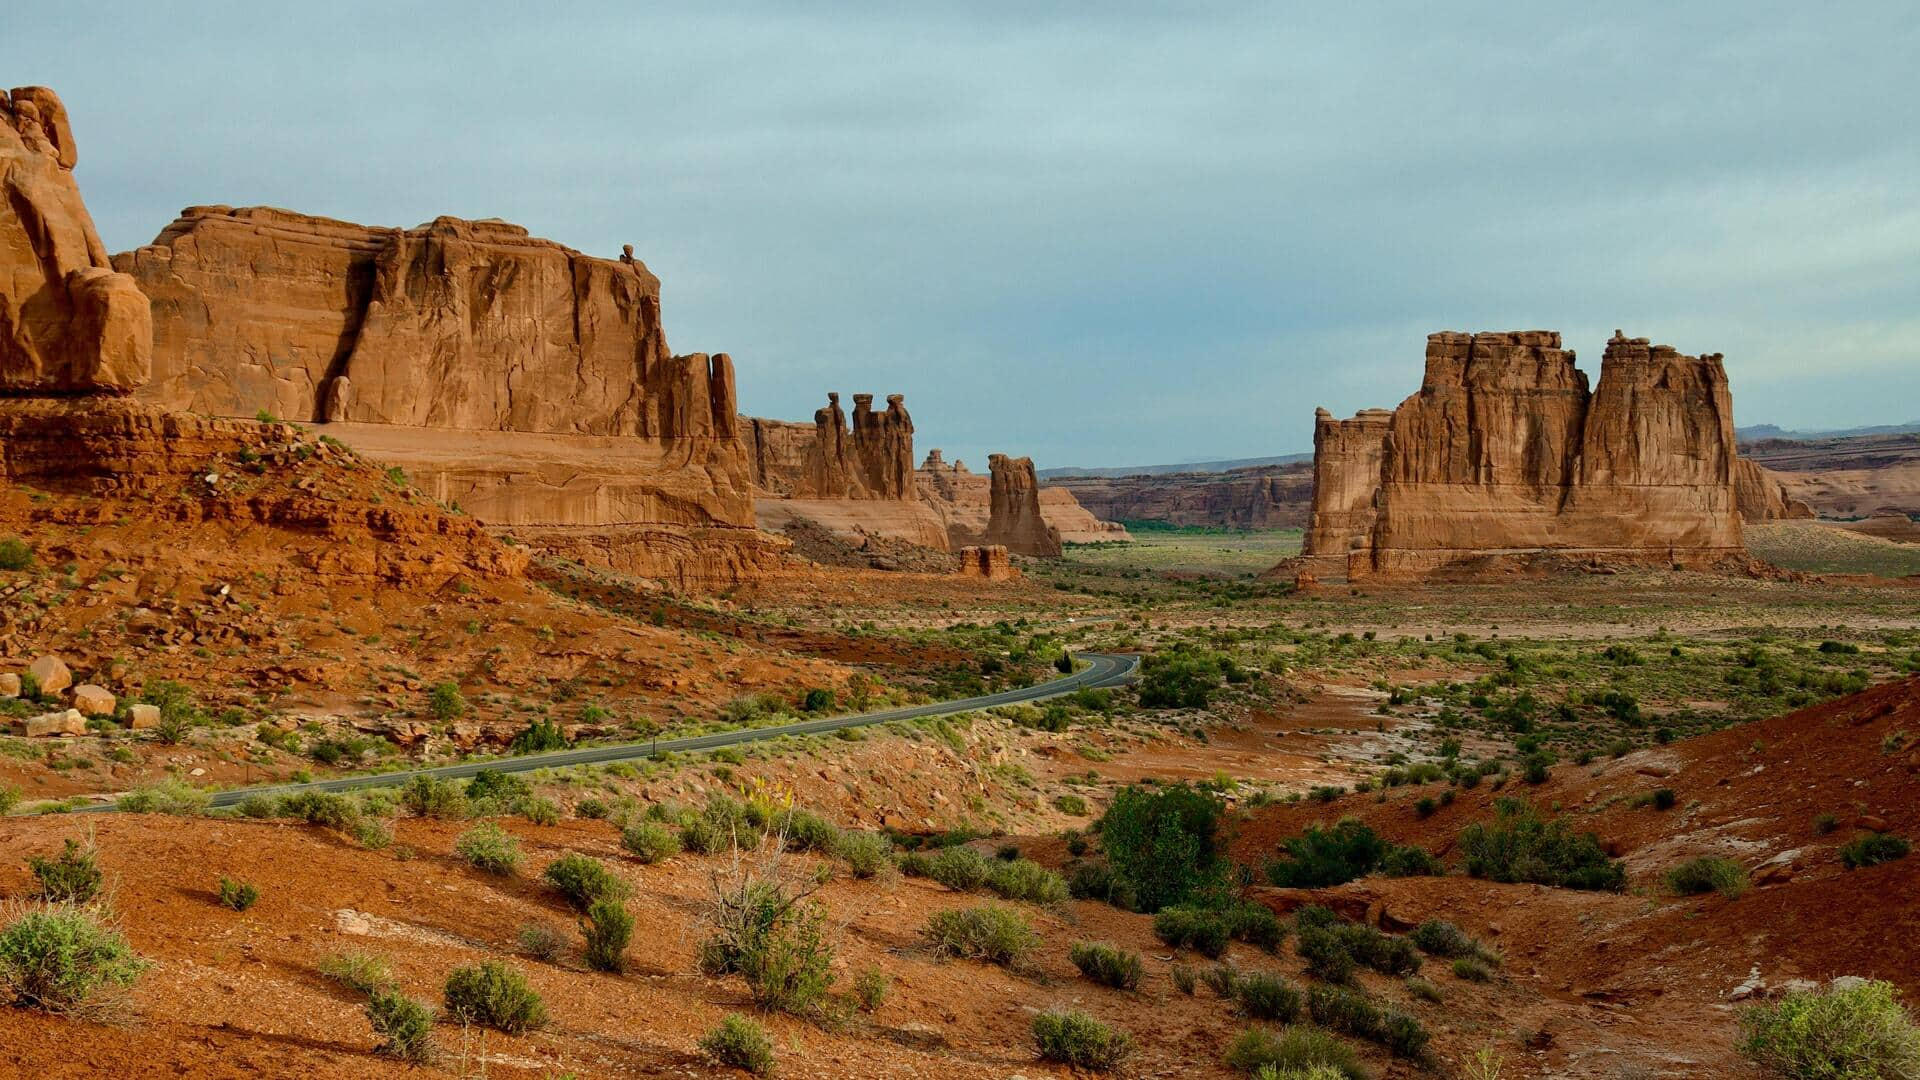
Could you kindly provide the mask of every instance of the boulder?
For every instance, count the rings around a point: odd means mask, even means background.
[[[83,735],[87,732],[85,717],[76,708],[49,713],[27,719],[24,723],[24,732],[27,737]]]
[[[0,698],[11,699],[19,697],[22,687],[21,677],[16,673],[0,673]]]
[[[59,656],[45,655],[34,660],[30,665],[28,671],[35,679],[43,696],[51,696],[65,691],[73,684],[72,675],[68,666]]]
[[[25,86],[0,95],[0,394],[128,393],[147,380],[151,364],[151,316],[148,301],[132,278],[114,271],[71,173],[78,156],[64,107],[50,89]]]
[[[136,703],[129,706],[128,715],[128,727],[132,730],[150,729],[158,726],[162,718],[162,711],[159,706],[146,703]]]
[[[962,547],[958,554],[960,575],[968,577],[975,577],[987,580],[1007,580],[1019,577],[1019,571],[1012,567],[1007,549],[999,545]]]
[[[115,696],[104,688],[90,683],[75,687],[73,693],[73,707],[86,716],[113,715],[117,704]]]

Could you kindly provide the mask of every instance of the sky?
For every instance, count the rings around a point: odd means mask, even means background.
[[[1040,466],[1125,465],[1262,456],[1310,449],[1313,410],[1391,406],[1419,387],[1425,334],[1438,330],[1560,329],[1592,375],[1613,329],[1726,358],[1739,423],[1829,428],[1920,420],[1920,24],[1910,3],[1317,4],[1233,3],[521,3],[95,3],[16,9],[0,38],[0,81],[54,87],[75,123],[80,188],[111,250],[146,244],[188,204],[273,205],[371,224],[412,226],[442,215],[504,218],[585,252],[612,257],[628,242],[663,282],[663,313],[673,349],[733,354],[743,412],[803,420],[833,391],[906,394],[920,446],[982,464],[989,450],[1031,455]]]

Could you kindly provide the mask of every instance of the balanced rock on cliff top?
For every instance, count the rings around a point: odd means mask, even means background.
[[[114,272],[72,175],[78,152],[64,106],[49,88],[24,86],[0,95],[0,394],[126,393],[147,380],[151,361],[151,320],[147,300],[130,277]]]

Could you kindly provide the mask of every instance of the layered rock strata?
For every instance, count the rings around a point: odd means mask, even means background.
[[[78,151],[65,108],[51,89],[24,86],[0,94],[0,394],[127,393],[148,377],[152,328],[147,303],[132,279],[114,271],[73,177]]]
[[[1390,413],[1371,411],[1342,422],[1322,413],[1316,425],[1315,497],[1300,568],[1317,577],[1420,576],[1451,569],[1486,567],[1543,552],[1578,558],[1699,567],[1743,557],[1730,396],[1720,355],[1686,356],[1671,348],[1617,334],[1606,346],[1598,388],[1593,391],[1554,331],[1430,335],[1422,389]]]
[[[816,412],[812,425],[757,418],[740,418],[755,485],[765,494],[802,499],[836,499],[910,501],[916,497],[913,481],[913,424],[900,393],[887,396],[887,409],[877,412],[872,408],[873,394],[856,394],[851,428],[837,393],[828,393],[828,404]]]
[[[114,258],[152,300],[155,378],[140,396],[165,407],[229,416],[264,414],[326,424],[326,432],[376,460],[404,468],[417,484],[496,528],[545,530],[592,554],[621,545],[655,544],[656,552],[628,551],[602,559],[682,585],[725,587],[772,566],[767,539],[755,533],[750,465],[738,428],[733,365],[727,354],[672,354],[662,331],[658,279],[627,250],[619,259],[592,258],[500,221],[443,217],[414,229],[371,227],[268,208],[190,207],[150,245]]]
[[[1063,542],[1126,541],[1129,537],[1123,526],[1093,517],[1063,488],[1033,489],[1031,461],[992,454],[989,474],[974,474],[960,460],[947,464],[936,449],[916,472],[916,481],[923,500],[940,514],[952,547],[1001,545],[1018,554],[1050,556],[1059,554]],[[1018,462],[1027,462],[1024,473]]]
[[[1299,528],[1307,524],[1313,489],[1313,467],[1305,463],[1248,467],[1219,472],[1160,473],[1111,476],[1065,476],[1043,480],[1042,500],[1055,490],[1068,491],[1088,513],[1104,522],[1160,522],[1180,526],[1207,526],[1249,530]],[[1063,527],[1063,538],[1070,542],[1086,542],[1073,536]]]
[[[992,454],[990,458],[990,512],[986,535],[987,544],[1004,546],[1012,553],[1055,558],[1063,552],[1060,532],[1049,526],[1041,513],[1038,484],[1031,458],[1012,458],[1003,454]]]
[[[1008,549],[999,545],[962,547],[958,553],[960,575],[988,580],[1010,580],[1019,577],[1019,571],[1012,566]]]

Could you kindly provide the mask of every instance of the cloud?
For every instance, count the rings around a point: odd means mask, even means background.
[[[433,5],[339,3],[269,15],[256,4],[39,5],[12,15],[0,54],[10,79],[58,88],[79,128],[82,185],[110,247],[141,244],[193,202],[267,203],[380,224],[413,224],[443,213],[504,217],[580,249],[609,255],[630,242],[664,280],[666,325],[676,348],[732,351],[750,412],[804,418],[828,390],[907,393],[923,443],[973,460],[1006,448],[1055,465],[1263,456],[1307,445],[1313,409],[1392,405],[1418,385],[1423,335],[1433,329],[1561,328],[1591,364],[1612,327],[1728,356],[1740,420],[1819,428],[1907,420],[1920,380],[1912,300],[1920,287],[1920,145],[1909,116],[1920,27],[1899,3],[1716,9],[1625,3],[1576,12],[1533,5],[985,4]]]

